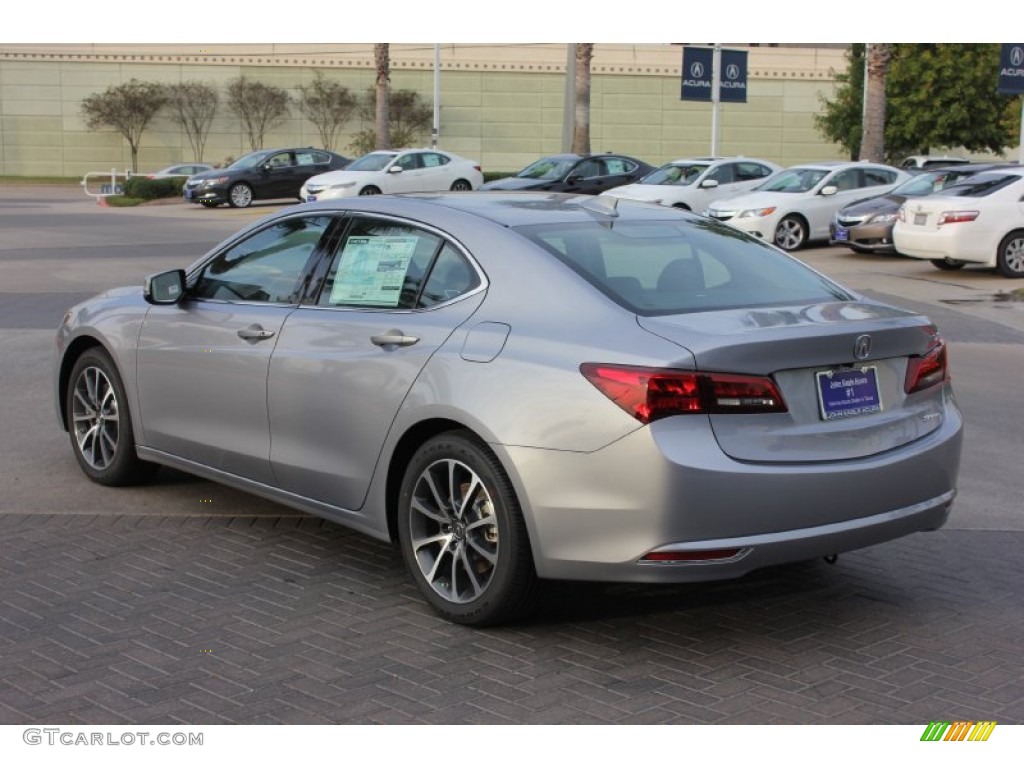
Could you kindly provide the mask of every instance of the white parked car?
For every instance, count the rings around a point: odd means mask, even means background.
[[[937,268],[949,270],[959,269],[969,262],[996,268],[1006,278],[1024,278],[1024,167],[1011,167],[977,174],[945,189],[941,195],[932,195],[907,201],[900,209],[893,233],[896,250],[903,255],[931,261]]]
[[[653,203],[688,210],[703,212],[712,201],[753,189],[774,173],[781,170],[781,166],[756,158],[734,157],[720,158],[703,157],[675,160],[646,175],[637,182],[605,191],[602,195]]]
[[[484,181],[480,165],[475,161],[435,149],[405,149],[401,150],[378,150],[358,158],[342,170],[333,171],[312,177],[301,187],[300,196],[304,202],[364,195],[440,191],[469,191],[479,188]]]
[[[829,239],[829,223],[837,211],[860,200],[886,193],[909,178],[910,174],[890,166],[864,162],[824,162],[791,167],[775,174],[750,193],[721,199],[710,204],[707,215],[768,241],[787,251],[799,249],[809,241]]]

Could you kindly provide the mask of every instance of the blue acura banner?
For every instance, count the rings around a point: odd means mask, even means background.
[[[681,100],[712,101],[713,71],[713,48],[684,47],[681,90]],[[721,49],[721,62],[719,102],[746,102],[747,84],[747,52]]]
[[[998,82],[998,92],[1002,94],[1024,94],[1024,44],[1002,44],[1000,62]]]
[[[736,102],[745,103],[747,99],[747,52],[722,49],[721,57],[720,94],[719,98],[721,102]]]
[[[709,48],[683,47],[683,60],[681,94],[680,100],[711,101],[712,95],[712,78],[713,50]]]

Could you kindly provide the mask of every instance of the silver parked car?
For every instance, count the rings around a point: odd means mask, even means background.
[[[78,463],[89,478],[111,486],[139,481],[161,463],[229,484],[398,543],[413,579],[431,606],[451,621],[484,626],[523,614],[543,578],[669,583],[738,577],[757,568],[851,550],[944,525],[954,498],[963,424],[949,383],[946,346],[928,318],[854,294],[773,247],[724,224],[669,208],[583,196],[514,192],[357,197],[289,208],[249,226],[186,268],[154,275],[141,287],[115,289],[70,309],[58,331],[54,374],[56,405]]]

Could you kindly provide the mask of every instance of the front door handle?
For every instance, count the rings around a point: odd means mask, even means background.
[[[255,341],[267,339],[274,336],[276,332],[264,329],[258,324],[254,324],[237,331],[237,335],[244,340]]]
[[[405,335],[401,330],[395,329],[391,329],[384,333],[371,336],[371,342],[375,345],[382,347],[405,347],[413,345],[419,341],[419,337]]]

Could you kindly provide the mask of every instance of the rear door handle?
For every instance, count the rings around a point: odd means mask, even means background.
[[[392,329],[380,334],[371,336],[371,342],[375,345],[382,347],[394,346],[397,347],[404,347],[413,345],[419,341],[419,337],[405,335],[401,330],[396,329]]]
[[[271,338],[275,335],[275,331],[265,330],[259,324],[254,324],[237,331],[237,335],[244,340],[255,341]]]

